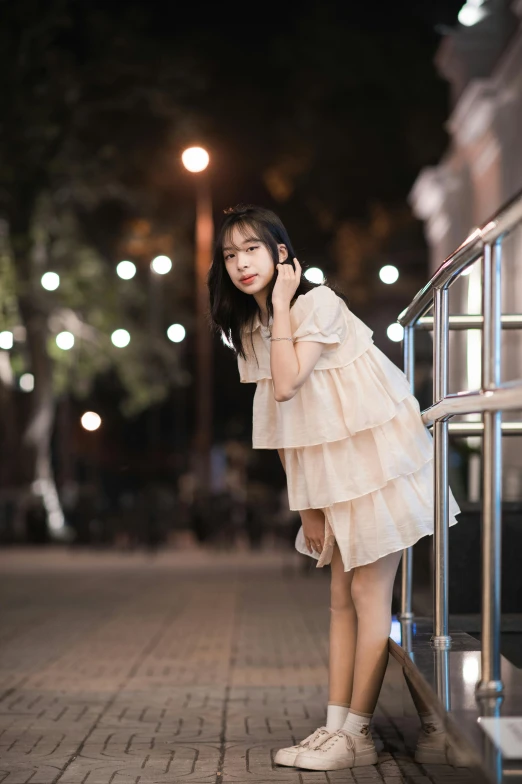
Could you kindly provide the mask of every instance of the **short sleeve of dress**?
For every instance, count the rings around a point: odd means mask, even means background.
[[[295,342],[310,341],[333,345],[341,343],[345,339],[347,327],[342,308],[343,300],[328,286],[320,285],[301,296],[297,299],[291,311],[297,324],[293,334]]]

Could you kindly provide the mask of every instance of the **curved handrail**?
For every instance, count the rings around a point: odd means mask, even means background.
[[[454,252],[447,257],[426,285],[419,291],[410,304],[399,315],[397,321],[404,327],[413,325],[433,304],[433,294],[435,289],[447,288],[462,271],[481,256],[485,244],[491,244],[511,231],[517,223],[522,222],[522,189],[491,219],[481,228],[475,229]]]
[[[436,421],[458,415],[487,411],[506,410],[522,410],[522,379],[517,379],[503,384],[495,389],[487,390],[465,391],[448,395],[440,401],[422,412],[422,418],[425,425],[430,426]]]

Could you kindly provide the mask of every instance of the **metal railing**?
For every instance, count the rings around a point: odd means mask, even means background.
[[[433,427],[434,449],[434,623],[432,642],[436,648],[443,649],[451,647],[448,622],[448,540],[449,506],[448,435],[483,435],[482,464],[482,622],[481,677],[476,690],[481,694],[498,693],[503,690],[500,669],[501,516],[502,476],[501,435],[522,435],[522,422],[501,422],[501,411],[522,409],[522,380],[501,384],[501,329],[522,329],[522,314],[501,314],[501,285],[502,243],[507,234],[522,223],[522,191],[480,229],[476,229],[443,263],[430,280],[397,319],[404,329],[404,369],[414,393],[414,328],[433,330],[433,405],[421,413],[424,423]],[[467,330],[482,328],[482,377],[480,390],[448,394],[449,329]],[[482,258],[482,315],[448,315],[448,289],[467,267]],[[403,552],[402,579],[401,620],[412,619],[412,547]],[[482,422],[448,423],[453,415],[482,412]],[[425,312],[434,306],[434,317],[424,317]]]

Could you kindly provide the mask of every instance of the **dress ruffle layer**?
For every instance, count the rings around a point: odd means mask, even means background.
[[[291,510],[319,508],[354,499],[384,487],[389,481],[401,475],[412,474],[433,457],[433,438],[421,420],[418,401],[411,394],[397,405],[395,416],[383,424],[363,430],[350,437],[317,445],[284,450],[288,490],[289,505]]]
[[[395,416],[398,404],[411,394],[409,382],[400,369],[372,342],[360,341],[360,353],[345,366],[320,370],[315,369],[293,398],[282,403],[275,401],[271,378],[258,381],[253,407],[253,448],[293,448],[317,445],[346,438],[366,429],[381,425]]]
[[[318,568],[330,563],[334,545],[337,540],[345,571],[373,562],[385,555],[411,546],[425,535],[433,534],[434,520],[434,490],[433,486],[434,463],[432,458],[414,473],[392,479],[382,488],[348,501],[330,505],[324,508],[325,520],[325,545],[321,554],[310,553],[306,547],[302,526],[298,533],[295,544],[297,551],[316,558]],[[458,523],[454,516],[461,511],[449,488],[449,526]]]

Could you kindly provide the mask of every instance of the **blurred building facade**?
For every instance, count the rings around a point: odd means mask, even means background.
[[[482,225],[507,201],[522,189],[522,0],[492,0],[484,3],[472,3],[473,7],[481,9],[476,23],[469,26],[460,25],[446,32],[436,53],[435,64],[439,74],[450,83],[451,104],[446,126],[450,139],[447,150],[438,164],[421,171],[411,191],[410,202],[416,216],[425,222],[425,232],[430,252],[431,275],[476,227]],[[481,388],[481,336],[477,330],[464,332],[450,330],[450,363],[449,392]],[[502,313],[522,313],[522,231],[518,230],[504,242],[502,273]],[[481,270],[479,261],[451,287],[449,302],[450,313],[481,313]],[[503,494],[505,500],[519,500],[522,496],[522,448],[519,437],[503,438]],[[520,330],[502,332],[502,382],[522,377],[522,335]],[[522,419],[522,412],[508,412],[509,420]],[[478,459],[471,467],[477,477]],[[479,439],[468,439],[471,445],[478,446]],[[474,499],[478,496],[478,488],[475,483]]]

